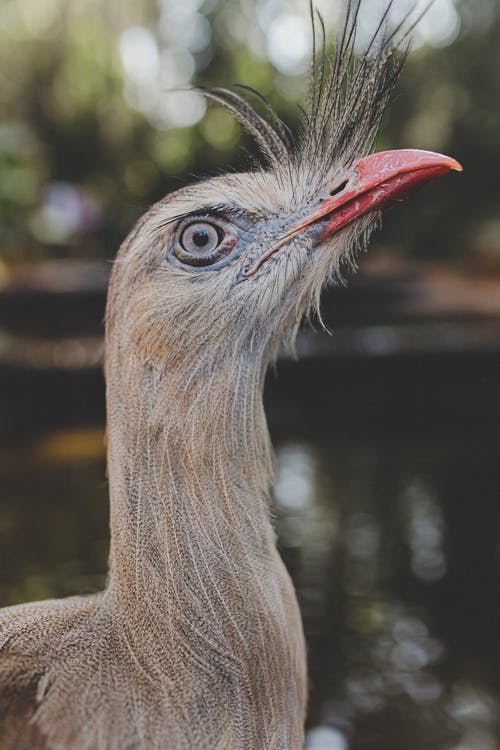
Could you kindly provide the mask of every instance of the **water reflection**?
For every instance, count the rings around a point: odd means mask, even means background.
[[[400,447],[389,457],[395,446],[348,449],[308,443],[287,443],[278,447],[276,497],[277,525],[284,554],[295,574],[309,640],[313,701],[312,722],[340,729],[358,747],[400,748],[404,737],[404,748],[498,748],[499,714],[493,686],[465,681],[460,671],[485,673],[484,664],[460,664],[465,660],[459,652],[451,653],[431,603],[438,585],[453,588],[455,582],[447,580],[446,540],[447,536],[446,509],[439,491],[444,471],[452,470],[458,457],[422,445],[415,458]],[[334,748],[339,735],[318,734],[318,746]],[[490,650],[498,658],[497,642],[484,645],[483,657]],[[466,601],[469,592],[465,587],[461,593]]]
[[[281,548],[298,588],[308,641],[311,676],[311,724],[317,728],[310,736],[310,748],[334,750],[348,741],[354,750],[498,750],[500,731],[497,628],[493,626],[498,613],[492,568],[495,552],[495,532],[488,537],[484,528],[494,528],[500,520],[495,498],[500,482],[500,469],[490,442],[447,441],[348,443],[299,438],[277,444],[275,517]],[[102,586],[107,552],[107,502],[102,430],[83,430],[44,436],[29,447],[0,454],[0,537],[0,603],[98,590]]]

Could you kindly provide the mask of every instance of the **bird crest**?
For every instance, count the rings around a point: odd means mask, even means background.
[[[371,151],[385,108],[405,63],[411,41],[411,32],[427,9],[411,21],[412,11],[408,12],[396,26],[391,25],[390,16],[395,0],[388,1],[372,35],[362,52],[358,51],[357,28],[364,0],[348,0],[343,23],[331,52],[328,48],[324,20],[311,1],[309,5],[312,39],[312,53],[308,89],[308,103],[306,109],[302,109],[298,132],[294,135],[263,95],[249,86],[236,84],[231,88],[197,86],[196,90],[227,108],[255,139],[268,166],[279,174],[284,165],[319,176],[329,171],[333,163],[348,167],[356,159],[365,155]],[[248,100],[249,96],[256,102],[255,106]]]

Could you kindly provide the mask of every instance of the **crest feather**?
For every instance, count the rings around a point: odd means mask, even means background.
[[[405,63],[411,40],[411,33],[429,6],[412,21],[411,9],[396,26],[391,28],[389,18],[395,0],[388,0],[372,38],[360,54],[357,50],[357,27],[364,0],[348,0],[343,24],[331,55],[327,50],[325,26],[323,19],[310,0],[310,14],[312,34],[312,53],[307,110],[301,109],[302,116],[298,134],[295,138],[266,99],[256,90],[242,84],[234,85],[258,100],[262,114],[245,98],[231,89],[197,86],[196,90],[226,107],[256,140],[268,165],[279,173],[284,167],[304,169],[311,174],[325,175],[335,164],[347,167],[356,159],[366,155],[371,150],[386,106]]]

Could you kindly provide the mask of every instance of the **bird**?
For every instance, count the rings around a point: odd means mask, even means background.
[[[245,171],[224,173],[192,183],[166,196],[146,212],[123,242],[113,266],[106,305],[105,361],[110,528],[109,572],[103,593],[16,605],[0,610],[0,750],[298,750],[303,747],[308,688],[305,641],[295,590],[277,550],[270,505],[273,476],[273,456],[262,399],[265,375],[284,342],[291,345],[303,318],[319,310],[321,289],[336,281],[368,243],[384,209],[399,202],[418,185],[462,167],[451,157],[416,149],[371,153],[379,124],[404,63],[407,31],[388,29],[389,2],[374,37],[359,54],[355,43],[361,0],[350,0],[333,55],[326,51],[324,23],[311,6],[313,48],[308,103],[295,136],[261,95],[246,87],[198,89],[210,99],[228,108],[259,144],[261,159]]]

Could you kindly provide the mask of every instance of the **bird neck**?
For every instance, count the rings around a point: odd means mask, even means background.
[[[302,747],[306,683],[305,654],[300,617],[292,585],[277,551],[266,504],[271,478],[270,444],[262,404],[263,370],[247,365],[203,369],[197,360],[196,371],[187,375],[144,366],[129,353],[106,357],[111,527],[110,575],[102,603],[113,625],[113,632],[157,701],[163,700],[162,721],[181,722],[184,738],[199,730],[199,717],[208,711],[207,747]]]
[[[247,597],[253,590],[257,598],[276,556],[274,537],[268,514],[267,501],[272,474],[270,444],[262,402],[263,368],[247,365],[216,369],[207,367],[187,376],[184,371],[168,372],[160,367],[148,366],[129,352],[121,359],[118,351],[107,360],[108,458],[111,510],[111,541],[109,590],[120,607],[125,607],[129,620],[131,609],[161,613],[199,618],[214,610],[214,602],[232,602],[245,590]],[[186,606],[186,595],[192,604]]]

